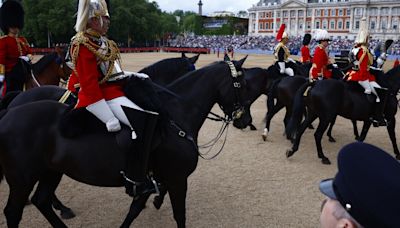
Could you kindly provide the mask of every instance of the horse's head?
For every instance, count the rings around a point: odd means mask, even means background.
[[[387,87],[391,89],[395,95],[396,94],[399,92],[400,88],[400,65],[395,67],[390,70],[385,74],[381,73],[382,75],[375,77],[377,78],[377,82],[383,87]]]
[[[250,113],[245,111],[246,101],[245,102],[246,94],[246,83],[242,66],[247,57],[246,57],[238,61],[226,61],[226,67],[224,67],[224,73],[229,75],[226,80],[221,80],[222,86],[219,92],[219,97],[218,101],[217,101],[221,108],[231,121],[233,119],[233,125],[236,127],[241,129],[246,127],[252,121],[251,118]]]
[[[182,56],[177,58],[172,58],[164,59],[140,70],[139,72],[148,74],[152,81],[160,85],[166,85],[174,81],[187,73],[195,70],[195,64],[199,57],[199,55],[189,58],[182,52]]]
[[[65,61],[66,53],[67,50],[59,47],[55,49],[56,54],[57,52],[57,57],[55,60],[56,64],[60,65],[59,66],[58,73],[60,79],[66,81],[67,81],[72,72],[72,69],[67,65]]]

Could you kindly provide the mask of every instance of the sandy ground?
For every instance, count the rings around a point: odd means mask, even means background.
[[[283,137],[283,110],[273,119],[270,135],[266,143],[262,141],[263,118],[266,112],[265,96],[261,96],[252,106],[253,121],[258,131],[240,130],[230,127],[226,145],[219,157],[209,161],[200,159],[197,169],[189,178],[187,201],[187,227],[194,227],[302,227],[319,227],[320,202],[323,198],[318,189],[318,184],[321,179],[332,177],[336,171],[336,154],[342,146],[354,141],[350,121],[338,117],[333,133],[338,143],[330,143],[324,136],[323,145],[325,153],[333,162],[331,166],[322,165],[317,156],[312,130],[307,130],[302,139],[299,151],[291,159],[286,159],[285,153],[291,144]],[[85,185],[64,176],[56,193],[64,203],[73,209],[78,217],[64,222],[70,227],[118,227],[122,222],[128,210],[131,201],[122,188],[102,188]],[[147,207],[132,225],[138,227],[176,227],[168,197],[158,212],[149,201]],[[139,53],[139,54],[123,54],[123,63],[126,69],[135,71],[161,59],[180,56],[175,53]],[[24,211],[21,227],[50,227],[50,225],[34,206],[28,205]],[[385,128],[372,128],[367,137],[366,142],[374,144],[386,150],[392,154],[393,150]],[[199,141],[204,143],[216,135],[221,123],[206,121],[201,131]],[[245,63],[245,67],[268,67],[272,62],[272,56],[250,55]],[[3,181],[0,187],[0,208],[4,208],[8,194],[8,185]],[[216,55],[201,55],[197,64],[198,68],[216,60]],[[0,227],[6,227],[5,216],[0,214]],[[392,66],[394,62],[387,62],[386,66]],[[214,111],[220,112],[219,107],[214,107]],[[397,126],[396,133],[400,132]]]

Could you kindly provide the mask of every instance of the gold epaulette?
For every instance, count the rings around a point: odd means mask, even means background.
[[[5,74],[5,65],[1,64],[0,65],[0,74],[3,75]]]

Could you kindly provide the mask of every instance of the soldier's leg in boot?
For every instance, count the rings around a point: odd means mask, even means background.
[[[152,137],[158,117],[158,113],[150,112],[144,110],[125,97],[119,97],[108,102],[112,111],[117,118],[132,129],[132,148],[127,155],[127,164],[125,170],[126,176],[135,183],[127,181],[126,184],[126,192],[130,195],[135,197],[145,192],[151,191],[154,189],[151,182],[147,177],[148,167],[148,162]]]

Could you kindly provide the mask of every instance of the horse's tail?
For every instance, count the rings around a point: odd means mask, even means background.
[[[291,117],[289,121],[285,130],[286,136],[289,138],[293,139],[298,128],[301,122],[303,115],[305,111],[304,96],[304,94],[309,87],[311,83],[305,83],[298,89],[294,98],[293,103]]]
[[[7,108],[8,106],[15,97],[21,93],[21,91],[11,91],[10,93],[9,91],[1,101],[0,104],[0,110],[8,109]]]

